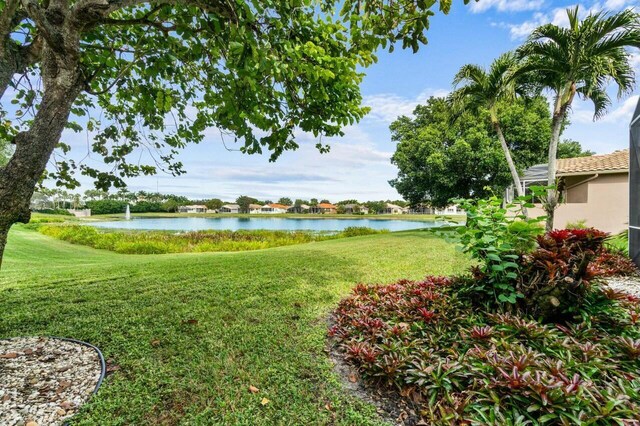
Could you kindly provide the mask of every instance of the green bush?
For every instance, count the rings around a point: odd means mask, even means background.
[[[365,227],[346,227],[340,234],[341,236],[348,237],[352,237],[370,235],[388,232],[387,230],[376,230],[371,228]]]
[[[97,200],[86,202],[87,208],[91,209],[92,215],[113,214],[124,214],[126,210],[127,202],[123,201],[115,200]]]
[[[534,207],[523,199],[517,199],[514,203],[503,206],[503,201],[495,195],[486,200],[454,200],[467,214],[467,220],[466,225],[457,228],[458,238],[464,252],[470,254],[478,263],[476,276],[482,276],[482,280],[477,280],[474,284],[474,290],[492,298],[497,302],[515,304],[518,297],[523,297],[516,289],[519,267],[517,262],[521,255],[534,248],[535,239],[541,232],[540,224],[543,218],[528,218],[524,213],[524,209]]]
[[[74,215],[67,210],[65,209],[41,209],[39,210],[34,210],[35,212],[45,214],[61,215],[66,216],[72,216]]]

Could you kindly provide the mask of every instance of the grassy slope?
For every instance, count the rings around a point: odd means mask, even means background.
[[[378,423],[372,408],[352,399],[342,391],[325,355],[326,314],[356,282],[386,282],[403,277],[418,278],[426,274],[448,274],[459,271],[465,264],[453,247],[427,233],[418,231],[353,238],[249,252],[134,256],[116,254],[53,240],[38,233],[14,227],[9,239],[5,263],[0,274],[0,337],[46,334],[71,337],[95,343],[121,367],[77,419],[80,424],[267,424],[340,424],[361,425]],[[259,395],[246,392],[249,385],[260,387]],[[264,407],[260,402],[264,396],[271,401]],[[184,323],[193,318],[198,324]],[[330,402],[333,412],[324,407]]]

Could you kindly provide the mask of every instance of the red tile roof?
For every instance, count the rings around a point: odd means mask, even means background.
[[[336,206],[332,204],[328,203],[320,203],[317,205],[319,208],[328,209],[336,209]]]
[[[287,206],[282,204],[274,203],[273,203],[268,205],[269,207],[273,207],[274,208],[287,210],[290,206]]]
[[[629,150],[625,149],[602,155],[596,155],[589,157],[584,157],[561,159],[557,159],[557,173],[559,176],[566,175],[571,175],[604,172],[610,173],[621,172],[628,172],[629,168]]]

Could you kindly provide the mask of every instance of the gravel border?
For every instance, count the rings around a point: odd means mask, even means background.
[[[102,382],[106,370],[103,356],[98,348],[87,343],[70,339],[51,337],[19,337],[0,340],[0,424],[10,426],[62,426],[98,389]]]
[[[606,279],[605,282],[608,286],[615,290],[623,291],[634,296],[640,297],[640,277],[634,276],[619,276],[617,277],[611,277]]]

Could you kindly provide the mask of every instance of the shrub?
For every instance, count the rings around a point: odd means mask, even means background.
[[[341,236],[348,237],[352,237],[369,235],[382,233],[389,232],[386,230],[377,230],[367,227],[346,227],[340,234]]]
[[[532,249],[536,236],[540,234],[540,223],[543,218],[527,218],[523,209],[534,206],[519,198],[515,203],[503,206],[503,200],[493,196],[487,200],[455,200],[467,214],[467,225],[458,228],[459,240],[464,252],[470,254],[472,258],[478,261],[476,274],[478,278],[474,284],[474,291],[482,293],[481,298],[488,297],[499,303],[516,303],[516,299],[523,296],[516,289],[519,267],[517,261],[522,253]]]
[[[124,214],[128,203],[124,201],[114,200],[96,200],[92,201],[86,201],[87,208],[91,209],[92,215],[111,214]]]
[[[618,276],[636,276],[640,275],[640,272],[637,267],[630,258],[621,251],[603,248],[590,266],[592,269],[592,274],[605,277]]]
[[[586,309],[568,325],[543,324],[522,313],[498,313],[472,307],[457,298],[455,280],[435,276],[419,281],[403,280],[389,285],[377,286],[357,285],[350,296],[340,302],[334,314],[334,323],[328,331],[349,364],[356,367],[368,384],[381,386],[404,398],[425,424],[600,424],[632,424],[640,418],[640,306],[638,299],[595,286],[586,296]]]
[[[35,210],[35,212],[45,214],[61,215],[66,216],[72,216],[74,215],[67,210],[65,209],[59,209],[55,208],[57,209],[45,209]]]
[[[552,231],[537,238],[538,248],[531,253],[523,255],[519,262],[521,266],[521,274],[517,289],[524,297],[521,304],[527,312],[533,315],[542,317],[545,321],[553,320],[558,321],[581,306],[588,291],[591,280],[595,275],[593,269],[589,268],[590,263],[600,251],[607,234],[592,228],[586,229],[569,229]]]

